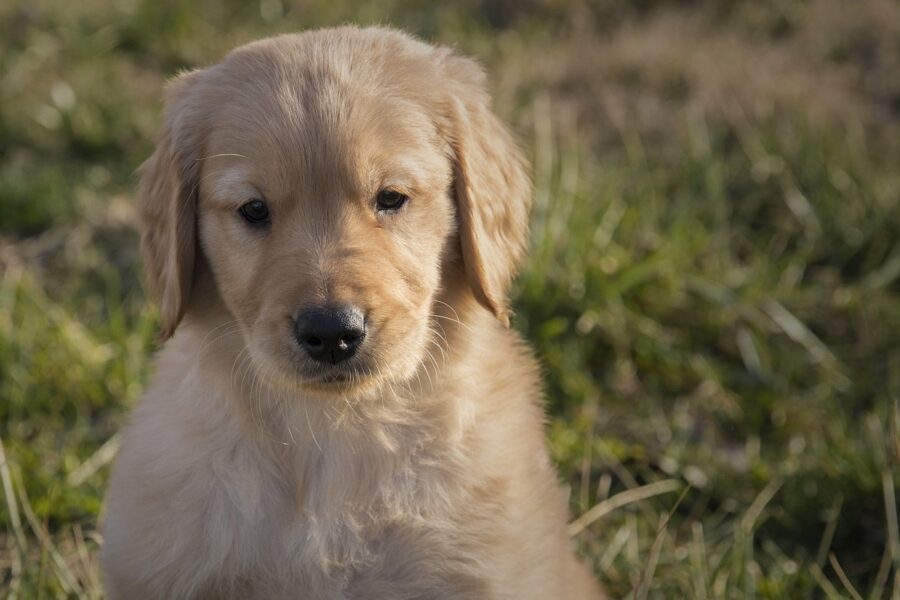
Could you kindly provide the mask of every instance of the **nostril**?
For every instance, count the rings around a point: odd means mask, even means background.
[[[342,351],[347,351],[355,348],[361,341],[364,336],[364,332],[350,332],[340,336],[338,343],[338,349]]]
[[[306,345],[313,348],[318,348],[322,346],[322,340],[316,337],[308,337],[304,340],[303,340]]]

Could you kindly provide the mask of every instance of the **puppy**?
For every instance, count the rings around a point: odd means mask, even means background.
[[[103,561],[107,590],[111,598],[232,598],[537,599],[598,598],[601,594],[585,567],[577,562],[566,535],[566,499],[543,443],[538,368],[526,344],[508,327],[507,289],[525,249],[530,186],[521,153],[489,107],[482,71],[471,61],[389,29],[344,27],[268,39],[240,47],[215,66],[181,75],[168,87],[162,132],[154,153],[141,168],[139,199],[143,223],[142,251],[151,290],[158,297],[164,338],[171,338],[157,358],[156,374],[127,427],[106,498]]]

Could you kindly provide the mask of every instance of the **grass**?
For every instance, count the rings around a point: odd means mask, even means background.
[[[133,208],[134,169],[149,153],[158,122],[161,85],[177,69],[214,62],[230,47],[263,35],[349,21],[390,23],[480,57],[490,71],[497,109],[515,128],[534,163],[535,201],[531,254],[515,290],[516,326],[534,343],[546,369],[550,448],[572,492],[573,538],[614,598],[900,598],[900,539],[897,502],[900,471],[900,16],[896,3],[869,0],[848,11],[840,2],[581,2],[574,0],[352,3],[348,1],[172,2],[90,0],[62,5],[48,1],[0,7],[0,590],[14,597],[99,596],[96,523],[116,433],[147,379],[157,317],[141,291]]]

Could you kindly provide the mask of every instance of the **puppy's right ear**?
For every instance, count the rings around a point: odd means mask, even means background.
[[[162,130],[153,154],[141,165],[138,202],[142,225],[141,249],[149,291],[159,303],[161,319],[161,338],[165,340],[172,336],[184,313],[190,296],[196,250],[196,201],[199,178],[199,159],[203,150],[205,135],[205,113],[196,91],[203,71],[193,71],[179,76],[169,83],[166,91]]]

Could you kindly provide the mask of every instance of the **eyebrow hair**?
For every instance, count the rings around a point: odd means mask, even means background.
[[[233,195],[233,190],[240,188],[248,190],[253,190],[260,194],[259,188],[250,182],[250,169],[242,166],[226,168],[220,172],[208,174],[204,179],[209,181],[208,186],[208,190],[210,195],[215,198],[226,198],[230,195]]]
[[[208,160],[215,158],[224,157],[235,157],[247,159],[249,158],[244,155],[236,153],[222,153],[203,157],[201,157],[194,159],[194,162],[198,162]]]

